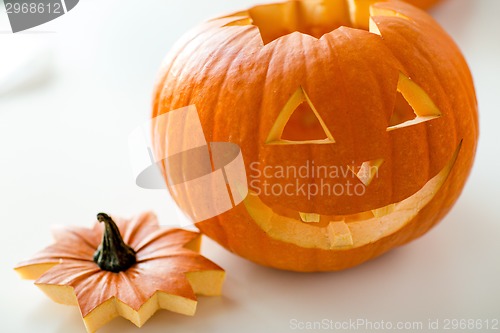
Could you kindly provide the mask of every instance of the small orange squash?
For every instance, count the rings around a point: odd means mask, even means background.
[[[295,271],[318,271],[339,270],[355,266],[423,235],[444,217],[461,193],[473,163],[478,137],[477,101],[470,71],[459,49],[445,31],[425,12],[403,2],[389,2],[329,0],[304,0],[258,6],[204,23],[190,32],[177,44],[164,63],[155,93],[153,117],[190,105],[197,107],[207,141],[236,143],[241,147],[245,162],[250,193],[242,204],[219,216],[196,224],[201,231],[228,249],[259,264]],[[154,150],[159,157],[170,148],[162,130],[153,127]],[[168,180],[168,165],[162,163],[164,176]]]

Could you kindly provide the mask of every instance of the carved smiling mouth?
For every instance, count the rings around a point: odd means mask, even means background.
[[[328,250],[335,249],[351,249],[375,242],[398,231],[415,218],[418,214],[436,195],[443,186],[455,164],[463,143],[460,143],[449,162],[436,176],[431,179],[415,194],[399,202],[367,212],[349,215],[337,216],[326,216],[315,213],[307,213],[295,212],[296,219],[278,214],[260,200],[257,195],[250,193],[244,201],[247,211],[259,227],[271,237],[277,240],[297,245],[306,248],[316,248]],[[320,221],[328,222],[319,224]]]

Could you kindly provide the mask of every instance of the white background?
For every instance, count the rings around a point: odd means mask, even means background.
[[[190,27],[207,18],[254,4],[251,0],[173,1],[102,1],[82,0],[76,8],[59,19],[21,34],[11,35],[3,6],[0,6],[0,328],[1,332],[85,332],[77,308],[53,304],[29,281],[20,280],[11,267],[51,243],[50,226],[54,224],[90,226],[98,210],[128,216],[144,210],[155,209],[164,224],[175,224],[179,222],[165,193],[143,190],[136,187],[130,170],[127,139],[130,132],[149,116],[152,87],[160,62],[175,40]],[[469,62],[475,78],[480,103],[481,139],[475,167],[463,195],[453,210],[441,224],[424,237],[383,257],[348,271],[319,274],[297,274],[264,268],[232,255],[206,238],[202,252],[227,270],[224,297],[200,298],[196,316],[192,318],[161,311],[142,328],[143,332],[292,332],[290,322],[329,319],[339,321],[362,318],[374,321],[423,321],[425,327],[429,319],[488,319],[500,318],[500,101],[500,0],[450,0],[434,9],[433,14],[457,41]],[[138,332],[137,328],[123,319],[118,319],[103,328],[101,332]],[[36,80],[28,85],[17,85],[15,81],[33,73]],[[16,64],[24,64],[18,72],[13,71]]]

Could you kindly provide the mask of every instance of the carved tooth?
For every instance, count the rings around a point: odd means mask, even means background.
[[[330,244],[330,248],[334,249],[335,248],[340,248],[351,247],[354,243],[352,235],[350,230],[348,226],[343,220],[339,222],[330,222],[327,228],[327,234]]]
[[[384,160],[382,159],[378,159],[376,160],[368,161],[363,163],[359,171],[356,175],[361,182],[366,186],[368,187],[372,182],[378,175],[379,169],[384,162]]]
[[[372,210],[372,212],[375,218],[379,218],[387,215],[393,212],[394,212],[396,204],[391,204],[390,205],[374,210]]]
[[[320,214],[312,213],[305,213],[299,212],[300,217],[303,222],[310,223],[319,223],[320,221]]]

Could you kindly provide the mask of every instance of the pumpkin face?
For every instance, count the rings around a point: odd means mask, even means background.
[[[259,6],[246,11],[211,21],[192,31],[167,58],[157,87],[153,117],[189,105],[196,105],[208,141],[237,143],[241,147],[245,162],[250,193],[241,205],[215,218],[197,224],[200,230],[234,252],[258,263],[278,268],[300,271],[338,270],[354,266],[424,234],[446,214],[459,195],[472,165],[478,135],[477,104],[470,72],[460,52],[448,35],[424,12],[400,2],[340,1],[315,1],[311,0]],[[152,130],[158,156],[168,148],[168,139],[154,136],[165,132]],[[168,180],[168,169],[164,163],[163,172]]]

